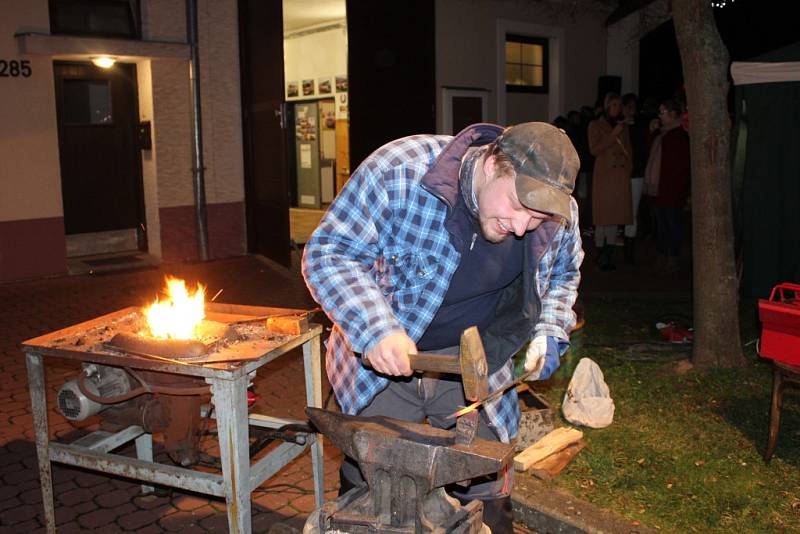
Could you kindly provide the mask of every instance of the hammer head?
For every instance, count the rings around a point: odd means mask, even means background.
[[[475,401],[488,395],[488,366],[484,349],[477,327],[473,326],[463,331],[460,341],[460,364],[465,397],[469,401]]]

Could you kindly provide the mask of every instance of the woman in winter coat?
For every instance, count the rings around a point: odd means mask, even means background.
[[[601,269],[609,270],[614,268],[613,257],[613,248],[615,244],[618,226],[632,224],[633,220],[630,179],[632,170],[632,151],[629,133],[622,114],[622,104],[620,96],[615,93],[608,93],[604,100],[604,114],[589,124],[588,137],[590,152],[595,158],[593,177],[593,194],[592,203],[593,221],[595,225],[595,244],[599,252],[596,260]]]
[[[664,274],[674,273],[679,267],[679,259],[683,237],[683,212],[689,195],[691,172],[689,137],[682,125],[682,108],[676,100],[665,100],[660,106],[658,119],[654,119],[651,125],[651,148],[645,172],[644,193],[650,197],[656,213],[656,242],[657,256],[655,270]]]

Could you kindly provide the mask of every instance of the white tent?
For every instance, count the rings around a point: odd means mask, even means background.
[[[732,77],[735,85],[742,85],[762,83],[800,81],[800,61],[792,62],[733,62],[730,68]]]

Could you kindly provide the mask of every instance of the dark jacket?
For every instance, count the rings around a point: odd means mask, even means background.
[[[689,137],[683,127],[677,127],[666,133],[662,140],[662,153],[658,194],[655,199],[655,204],[659,206],[677,208],[684,208],[690,191],[691,173]]]

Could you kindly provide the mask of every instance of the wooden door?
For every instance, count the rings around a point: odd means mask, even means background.
[[[350,165],[353,170],[374,150],[388,141],[412,134],[435,133],[435,1],[419,0],[367,2],[359,0],[347,0],[349,103],[350,125]]]
[[[241,78],[246,210],[249,252],[262,254],[286,266],[290,265],[289,193],[285,120],[282,13],[281,0],[239,0],[240,63]]]
[[[54,62],[60,164],[65,228],[67,235],[130,230],[139,233],[139,246],[144,249],[144,208],[141,163],[137,137],[138,113],[135,65],[119,63],[108,69],[101,69],[89,63]]]

